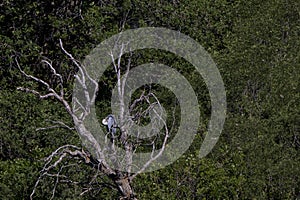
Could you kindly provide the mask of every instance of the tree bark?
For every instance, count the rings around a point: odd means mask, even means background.
[[[132,186],[131,186],[129,177],[127,176],[124,177],[123,175],[119,174],[117,175],[120,175],[114,181],[117,186],[117,187],[119,191],[122,195],[122,197],[120,197],[120,200],[137,200],[133,191]]]

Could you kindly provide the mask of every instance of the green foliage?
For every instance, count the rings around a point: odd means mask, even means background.
[[[243,177],[237,177],[230,173],[229,168],[224,168],[223,164],[213,159],[199,159],[197,154],[193,153],[194,154],[186,154],[183,156],[173,164],[161,170],[153,172],[150,174],[142,175],[136,182],[135,188],[140,199],[206,199],[210,199],[214,197],[225,199],[238,198],[238,193],[244,180]],[[147,195],[151,192],[151,196]]]
[[[37,162],[33,163],[28,160],[28,159],[18,158],[13,160],[5,161],[0,161],[0,181],[1,179],[0,187],[1,191],[0,198],[4,200],[7,199],[27,199],[31,192],[31,189],[34,184],[35,179],[37,178],[36,173],[37,175],[37,168],[40,167]]]
[[[132,67],[148,62],[163,63],[176,69],[188,79],[197,95],[201,114],[201,122],[195,142],[181,158],[171,165],[158,171],[141,175],[134,180],[133,185],[139,199],[295,199],[300,193],[299,116],[300,32],[299,2],[291,0],[244,0],[232,1],[228,0],[152,1],[139,0],[109,1],[57,1],[22,1],[5,0],[0,3],[0,57],[0,199],[28,199],[44,162],[43,158],[56,148],[66,143],[80,145],[78,134],[63,128],[36,131],[38,128],[52,126],[51,121],[62,121],[71,126],[71,120],[61,105],[52,99],[42,101],[32,94],[24,93],[16,90],[17,86],[29,87],[43,92],[44,87],[22,76],[16,66],[16,58],[24,71],[49,81],[53,87],[56,83],[49,69],[40,63],[41,59],[50,59],[58,72],[63,75],[65,92],[71,102],[73,75],[78,71],[60,50],[58,40],[62,39],[65,48],[76,58],[80,60],[97,44],[122,30],[149,26],[164,27],[179,31],[195,39],[210,53],[217,64],[226,85],[228,110],[226,124],[218,144],[210,155],[202,159],[198,159],[198,153],[205,134],[210,115],[210,98],[205,84],[190,64],[170,53],[151,49],[133,52]],[[83,164],[63,171],[65,175],[84,184],[58,184],[55,199],[114,199],[118,197],[117,192],[106,187],[99,188],[80,196],[83,189],[96,172]],[[96,103],[99,119],[109,113],[110,97],[116,79],[108,69],[100,82],[100,92]],[[167,88],[153,87],[163,103],[167,111],[171,112],[176,101]],[[55,179],[48,178],[43,180],[37,191],[36,199],[51,197]],[[179,122],[181,112],[176,112],[176,118]]]

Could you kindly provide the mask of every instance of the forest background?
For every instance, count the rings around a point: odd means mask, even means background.
[[[63,121],[71,125],[71,120],[62,105],[53,99],[41,100],[34,95],[17,90],[18,86],[30,87],[43,92],[44,87],[23,76],[17,66],[16,59],[25,71],[51,83],[53,79],[51,72],[41,61],[46,58],[51,61],[58,72],[63,75],[65,91],[71,101],[72,78],[77,69],[67,58],[59,45],[59,39],[63,40],[64,46],[76,59],[81,60],[97,45],[109,37],[122,31],[144,27],[163,27],[178,31],[191,37],[204,47],[216,63],[224,82],[227,96],[227,118],[219,141],[211,153],[201,160],[197,156],[206,131],[210,115],[210,98],[205,84],[189,63],[167,52],[148,50],[136,52],[136,63],[157,62],[172,66],[187,78],[195,91],[199,102],[201,114],[201,122],[196,139],[187,152],[173,164],[160,170],[139,175],[132,184],[138,199],[300,199],[300,139],[299,128],[300,116],[299,112],[300,92],[299,82],[300,66],[300,2],[295,0],[218,0],[160,1],[128,0],[92,1],[74,0],[24,1],[2,0],[0,4],[0,148],[0,199],[28,199],[34,188],[44,163],[44,158],[60,146],[67,144],[82,145],[77,133],[64,128],[43,130],[39,128],[51,126],[53,121]],[[60,171],[66,178],[58,181],[56,177],[47,177],[41,180],[34,197],[38,199],[117,199],[119,194],[110,184],[101,184],[110,181],[100,177],[91,185],[95,171],[77,160],[68,160],[63,164],[70,167],[53,169]],[[101,117],[109,114],[109,100],[114,83],[108,71],[103,79],[97,103]],[[168,99],[167,93],[160,89],[160,98]]]

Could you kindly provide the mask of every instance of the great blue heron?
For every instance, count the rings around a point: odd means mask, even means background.
[[[104,119],[102,120],[102,124],[106,126],[107,126],[107,131],[112,134],[113,138],[116,134],[117,126],[114,116],[110,114],[111,115],[109,115]]]

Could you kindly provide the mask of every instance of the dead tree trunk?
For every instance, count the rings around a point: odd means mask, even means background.
[[[120,197],[120,200],[136,200],[136,198],[133,191],[131,184],[130,178],[126,175],[125,176],[122,174],[117,174],[119,175],[115,178],[114,182],[116,185],[120,193],[121,195],[122,193],[122,197]]]

